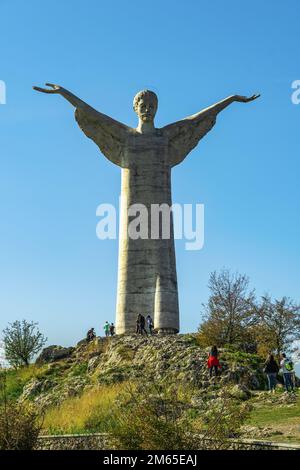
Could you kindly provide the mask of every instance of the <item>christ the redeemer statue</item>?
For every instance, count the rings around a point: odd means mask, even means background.
[[[129,211],[133,204],[143,204],[151,214],[152,204],[167,204],[170,208],[172,204],[171,191],[171,169],[182,162],[189,153],[214,126],[218,113],[234,102],[249,102],[254,100],[260,95],[254,95],[249,98],[237,95],[231,96],[193,115],[159,129],[154,127],[154,119],[158,105],[158,99],[154,92],[146,90],[140,92],[134,97],[133,107],[140,120],[136,129],[127,126],[96,110],[64,88],[54,84],[45,84],[52,89],[33,87],[37,91],[53,94],[59,94],[67,100],[76,108],[75,117],[82,131],[97,144],[102,153],[112,162],[121,168],[122,175],[121,190],[121,206],[117,300],[116,313],[116,334],[135,332],[137,314],[150,315],[154,318],[154,328],[159,333],[177,333],[179,329],[179,318],[178,295],[173,228],[172,216],[169,220],[170,237],[164,238],[160,230],[158,237],[129,237],[128,230],[131,219]]]

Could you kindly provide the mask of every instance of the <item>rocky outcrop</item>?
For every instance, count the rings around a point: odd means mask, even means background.
[[[71,356],[75,348],[71,347],[65,348],[60,346],[54,345],[53,345],[43,349],[43,350],[39,356],[36,361],[37,364],[42,364],[49,363],[65,359]]]

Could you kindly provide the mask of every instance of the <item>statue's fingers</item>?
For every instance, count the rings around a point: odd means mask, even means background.
[[[33,89],[37,91],[44,92],[49,90],[46,90],[42,88],[37,86],[33,86]]]
[[[40,92],[47,93],[55,93],[55,90],[44,89],[44,88],[34,86],[33,89]]]
[[[46,83],[45,85],[51,87],[55,89],[60,87],[59,86],[55,84],[50,83]]]

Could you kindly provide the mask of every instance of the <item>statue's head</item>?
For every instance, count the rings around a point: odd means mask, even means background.
[[[133,107],[139,118],[144,122],[149,122],[153,121],[157,110],[158,104],[158,100],[157,95],[153,92],[149,90],[143,90],[136,94],[133,101]]]

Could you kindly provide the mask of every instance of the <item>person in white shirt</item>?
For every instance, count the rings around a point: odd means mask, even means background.
[[[284,352],[281,356],[281,360],[280,365],[283,373],[284,383],[285,388],[286,392],[290,392],[288,391],[294,392],[294,371],[293,362],[288,358],[287,357],[285,353]]]

